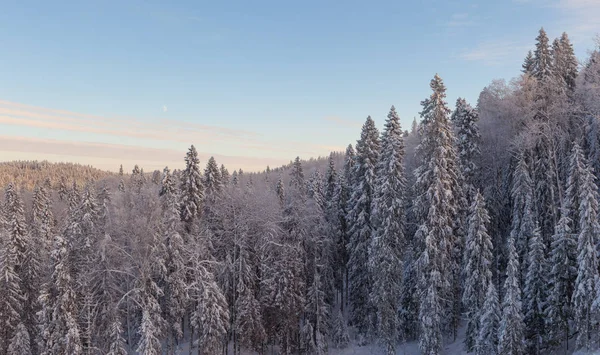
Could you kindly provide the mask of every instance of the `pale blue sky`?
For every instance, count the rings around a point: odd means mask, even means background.
[[[129,165],[137,158],[114,156],[108,153],[83,155],[77,149],[61,148],[60,143],[127,145],[158,149],[169,153],[140,157],[152,169],[178,159],[192,142],[202,153],[219,155],[229,164],[253,169],[254,165],[283,163],[298,155],[308,158],[356,142],[362,121],[370,114],[381,127],[391,104],[395,105],[406,129],[420,109],[419,102],[429,95],[429,81],[437,71],[445,81],[451,106],[458,95],[475,104],[479,91],[493,79],[518,76],[522,58],[533,45],[539,27],[544,26],[552,39],[567,30],[581,60],[594,45],[593,36],[600,31],[600,0],[438,1],[405,2],[395,1],[191,1],[91,0],[87,1],[5,1],[0,8],[0,114],[0,136],[14,141],[26,138],[41,148],[27,152],[0,143],[0,159],[29,158],[68,159],[88,162],[110,169],[120,160]]]

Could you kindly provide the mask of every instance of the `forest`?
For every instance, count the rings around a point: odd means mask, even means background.
[[[213,158],[201,163],[193,144],[184,155],[185,169],[145,172],[137,164],[131,172],[111,173],[76,164],[23,161],[0,163],[0,181],[4,186],[0,217],[0,354],[111,354],[340,354],[349,349],[365,349],[380,354],[450,354],[447,344],[459,341],[461,352],[482,355],[559,354],[588,353],[600,348],[600,226],[599,222],[600,150],[600,46],[580,62],[566,33],[551,42],[543,28],[535,38],[535,49],[526,54],[519,76],[509,81],[495,80],[482,90],[475,105],[459,98],[453,107],[446,100],[446,87],[438,74],[430,81],[431,94],[421,102],[420,119],[404,130],[393,105],[380,131],[374,119],[367,117],[356,143],[329,156],[304,160],[298,157],[286,165],[259,172],[230,171]]]

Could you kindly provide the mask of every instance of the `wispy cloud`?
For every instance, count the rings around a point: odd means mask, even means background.
[[[296,142],[292,137],[263,135],[252,131],[202,124],[174,119],[158,119],[142,120],[135,118],[118,116],[108,117],[40,107],[0,100],[0,127],[17,127],[10,130],[21,136],[18,140],[12,139],[13,146],[3,141],[0,150],[32,154],[27,159],[41,159],[37,153],[60,155],[77,152],[76,157],[88,156],[103,159],[144,159],[155,162],[171,159],[176,153],[180,159],[190,144],[194,144],[200,150],[220,155],[235,166],[251,170],[249,163],[269,161],[272,166],[277,162],[284,163],[297,155],[308,157],[327,154],[324,146],[318,143]],[[32,151],[28,150],[27,139],[36,139],[36,147],[42,144],[45,148]],[[70,142],[52,141],[58,137],[77,138],[78,142]],[[361,126],[358,123],[337,119],[338,124]],[[153,150],[153,147],[178,147],[172,151],[163,149]],[[36,137],[24,137],[36,130]],[[106,143],[120,143],[125,142],[130,145],[112,145]],[[3,154],[0,160],[12,159]],[[40,141],[43,137],[51,140]],[[134,149],[133,145],[140,146]],[[133,150],[135,154],[130,155]]]
[[[594,36],[600,32],[600,21],[599,17],[600,11],[600,0],[559,0],[551,4],[560,14],[562,19],[559,23],[575,42],[583,42],[591,40]]]
[[[9,152],[13,152],[30,157],[34,156],[38,159],[47,159],[53,161],[63,161],[70,158],[76,162],[94,165],[102,169],[115,171],[121,163],[127,166],[135,164],[139,164],[147,170],[160,169],[167,165],[174,168],[183,168],[183,158],[186,152],[170,149],[163,149],[117,144],[95,143],[72,141],[67,141],[26,137],[0,136],[0,156],[4,156]],[[250,171],[260,171],[267,165],[275,166],[285,164],[290,159],[235,156],[223,155],[204,152],[199,152],[199,158],[204,162],[213,155],[218,162],[235,169],[240,168]]]
[[[551,1],[541,0],[513,0],[513,3],[524,6],[554,11],[558,20],[549,23],[544,26],[551,36],[558,36],[564,31],[568,33],[573,43],[582,43],[586,45],[590,43],[596,34],[600,33],[600,21],[597,16],[600,12],[600,0],[555,0]],[[533,38],[537,34],[523,34],[517,37],[478,42],[474,47],[466,49],[456,57],[469,61],[478,61],[491,66],[506,64],[512,65],[523,58],[528,50],[532,48],[534,44]],[[456,14],[451,21],[458,21],[466,15]]]
[[[516,58],[520,58],[532,46],[523,41],[518,41],[501,39],[499,40],[495,40],[480,42],[473,48],[468,49],[458,55],[459,58],[469,61],[479,61],[490,66],[495,66],[505,64],[508,62],[512,65],[512,61]]]
[[[354,121],[345,119],[335,116],[326,116],[328,117],[324,117],[324,120],[335,124],[353,128],[360,128],[362,123]]]
[[[450,20],[445,24],[449,27],[454,27],[452,28],[461,27],[467,27],[474,26],[478,24],[475,17],[470,15],[469,13],[454,13],[453,15],[452,13]]]

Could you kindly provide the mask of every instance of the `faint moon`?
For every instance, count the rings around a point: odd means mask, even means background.
[[[168,109],[166,105],[163,105],[162,110],[163,112],[167,112]]]

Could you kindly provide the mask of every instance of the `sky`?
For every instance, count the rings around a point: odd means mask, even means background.
[[[286,163],[297,156],[308,159],[341,150],[359,138],[361,125],[369,114],[381,128],[391,105],[395,105],[405,129],[420,112],[420,102],[430,94],[429,81],[437,72],[445,81],[451,108],[459,96],[475,105],[480,91],[494,79],[516,77],[527,51],[534,46],[538,30],[543,26],[552,40],[566,30],[581,62],[594,47],[594,36],[600,33],[600,0],[406,1],[314,1],[147,1],[143,0],[33,1],[2,1],[0,12],[0,161],[19,159],[79,162],[115,172],[121,163],[127,171],[137,163],[148,171],[164,167],[181,168],[186,150],[194,143],[204,164],[211,155],[231,169],[256,171]]]

